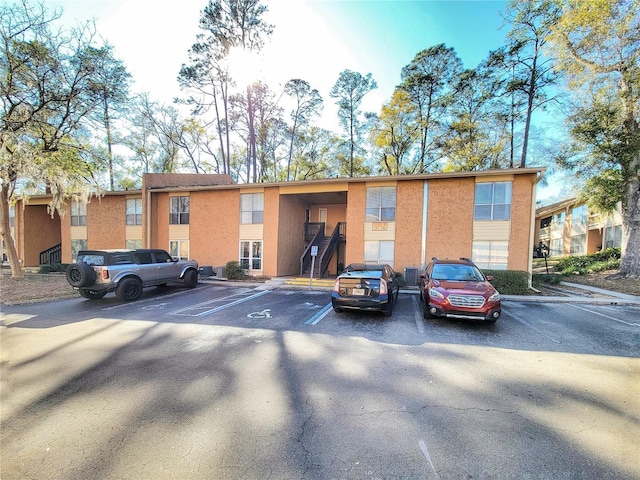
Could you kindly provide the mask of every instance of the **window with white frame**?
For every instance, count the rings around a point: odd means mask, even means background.
[[[474,241],[472,248],[472,260],[478,267],[486,269],[506,270],[508,266],[508,251],[509,249],[507,241]]]
[[[250,194],[240,194],[240,220],[241,224],[263,224],[264,208],[264,193],[252,193]]]
[[[87,248],[87,240],[85,239],[72,239],[71,242],[71,254],[73,262],[75,262],[79,251],[88,249]]]
[[[570,243],[570,254],[582,254],[586,253],[586,234],[582,234],[576,235],[571,236]]]
[[[190,200],[190,196],[175,196],[170,198],[170,224],[175,225],[183,225],[189,224]]]
[[[365,263],[380,264],[388,264],[393,267],[394,259],[394,241],[364,241],[364,259]]]
[[[126,240],[125,241],[125,248],[130,249],[138,249],[142,248],[142,239],[128,239]]]
[[[605,241],[604,248],[616,248],[621,246],[622,240],[622,226],[620,225],[614,226],[606,227],[605,232]]]
[[[376,222],[395,221],[396,203],[396,186],[391,187],[368,187],[366,190],[366,201],[365,222]]]
[[[142,201],[141,197],[136,199],[126,199],[126,225],[142,225]]]
[[[262,241],[252,240],[254,241],[240,241],[240,265],[243,270],[262,270],[262,263],[263,253],[262,249],[263,245]]]
[[[73,200],[71,203],[71,226],[86,226],[87,222],[86,215],[87,217],[86,203]]]
[[[557,238],[555,239],[551,239],[549,256],[562,256],[563,254],[563,239],[561,238]]]
[[[474,210],[474,219],[478,221],[487,220],[509,220],[510,216],[511,204],[512,182],[484,182],[482,183],[476,183],[475,189]]]
[[[189,240],[173,240],[169,242],[169,252],[172,258],[177,258],[180,260],[189,260]]]
[[[571,220],[572,226],[582,226],[587,225],[587,221],[588,213],[586,204],[572,209],[572,215]]]

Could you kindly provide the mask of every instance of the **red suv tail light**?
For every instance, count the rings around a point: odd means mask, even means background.
[[[109,273],[108,269],[102,269],[102,276],[103,280],[108,280],[109,278]]]

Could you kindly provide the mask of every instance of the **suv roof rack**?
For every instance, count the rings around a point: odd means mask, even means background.
[[[460,257],[460,260],[463,261],[467,262],[468,263],[473,265],[474,264],[472,260],[466,257]]]

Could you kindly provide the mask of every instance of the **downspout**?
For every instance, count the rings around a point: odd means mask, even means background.
[[[533,256],[533,250],[535,235],[535,220],[537,184],[543,178],[544,174],[543,172],[538,172],[532,187],[531,200],[530,229],[530,236],[528,254],[528,288],[538,293],[540,293],[533,287],[532,280]]]
[[[426,260],[425,262],[426,255],[427,233],[428,209],[428,181],[425,180],[423,184],[423,203],[422,222],[421,245],[421,257],[420,272],[423,272],[426,266]]]
[[[145,211],[146,225],[146,241],[145,248],[152,248],[151,243],[151,224],[152,226],[151,217],[151,191],[146,187],[146,207]]]

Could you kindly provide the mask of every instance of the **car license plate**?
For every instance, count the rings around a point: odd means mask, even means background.
[[[365,294],[365,290],[362,288],[356,288],[352,289],[352,295],[359,296],[364,296]]]

